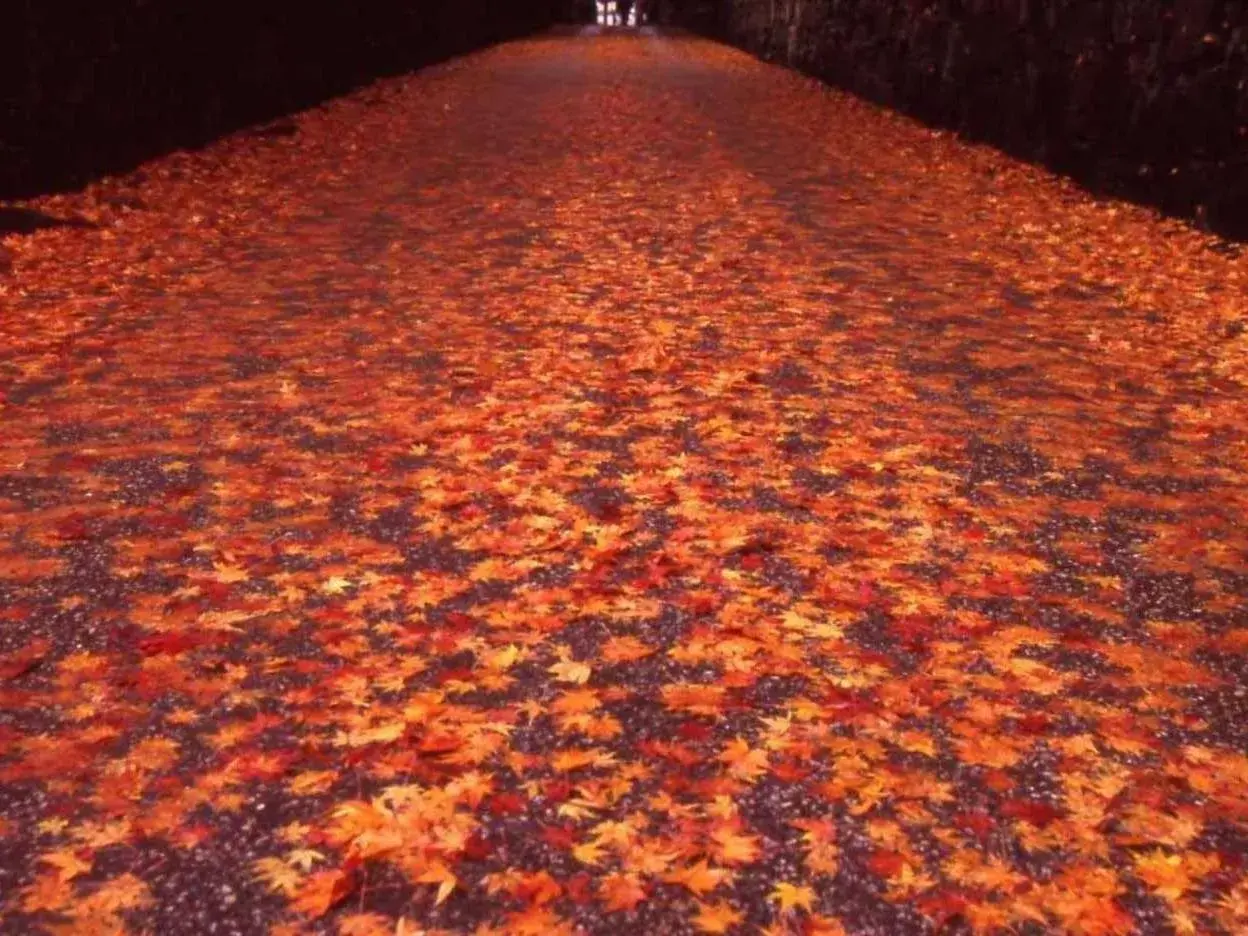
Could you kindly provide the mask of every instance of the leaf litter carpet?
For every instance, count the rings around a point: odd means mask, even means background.
[[[1235,249],[1126,205],[1098,203],[1062,181],[717,46],[688,38],[538,37],[377,85],[297,116],[294,135],[242,134],[34,207],[92,223],[8,238],[0,370],[0,930],[16,933],[288,934],[305,933],[1244,933],[1248,926],[1248,532],[1245,260]]]

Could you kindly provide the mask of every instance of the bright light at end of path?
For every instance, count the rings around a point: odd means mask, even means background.
[[[623,17],[616,0],[597,0],[596,6],[597,14],[597,24],[603,26],[613,26],[626,25],[632,27],[639,26],[637,5],[630,6],[627,16],[627,23],[622,22]]]

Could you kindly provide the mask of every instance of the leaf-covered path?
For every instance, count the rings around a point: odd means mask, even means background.
[[[1102,204],[1039,172],[708,43],[653,36],[550,37],[514,44],[371,88],[295,118],[297,132],[244,135],[33,207],[79,224],[11,239],[0,305],[0,932],[177,934],[336,933],[1243,933],[1248,926],[1248,335],[1248,260],[1131,206]]]

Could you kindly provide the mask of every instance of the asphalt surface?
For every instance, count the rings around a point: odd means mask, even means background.
[[[1127,205],[1098,203],[1069,184],[727,49],[687,38],[610,34],[539,37],[373,86],[291,120],[16,210],[0,290],[0,932],[107,933],[1230,933],[1248,931],[1247,263],[1239,250]]]

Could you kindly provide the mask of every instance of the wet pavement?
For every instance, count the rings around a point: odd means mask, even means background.
[[[293,118],[293,132],[244,134],[20,210],[74,224],[39,224],[5,238],[0,308],[0,933],[73,933],[1234,933],[1248,931],[1248,263],[1239,250],[1124,204],[1098,203],[1069,184],[725,48],[654,33],[538,37],[373,86]]]

